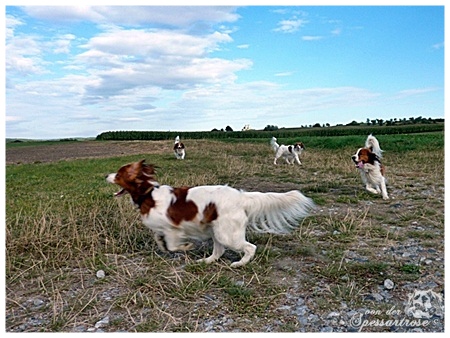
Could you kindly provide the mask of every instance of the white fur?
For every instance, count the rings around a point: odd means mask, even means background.
[[[388,200],[389,198],[387,191],[386,184],[386,180],[382,173],[381,168],[381,161],[383,152],[380,147],[378,140],[371,134],[366,138],[365,148],[370,150],[374,154],[376,155],[379,161],[375,161],[374,164],[368,163],[362,164],[359,157],[360,151],[364,148],[359,148],[357,152],[352,157],[360,173],[362,181],[365,186],[366,190],[375,194],[381,194],[384,200]]]
[[[283,145],[279,145],[276,138],[274,137],[273,136],[270,143],[272,148],[275,153],[274,164],[277,165],[277,160],[281,157],[283,157],[288,164],[294,164],[294,160],[298,165],[302,164],[299,158],[303,150],[303,148],[296,145],[289,145],[289,146]],[[291,147],[291,151],[289,151],[289,147]]]
[[[167,209],[173,198],[171,186],[162,186],[151,192],[156,204],[149,214],[141,216],[143,223],[156,234],[159,239],[164,238],[168,250],[172,251],[179,250],[191,249],[193,245],[187,239],[205,240],[212,237],[214,245],[212,255],[199,261],[210,263],[220,259],[226,248],[245,253],[240,261],[232,263],[232,267],[242,266],[252,260],[257,247],[246,240],[246,230],[247,226],[254,231],[281,234],[287,233],[298,225],[298,220],[307,216],[308,212],[314,205],[313,201],[303,195],[298,191],[292,191],[285,193],[275,193],[243,192],[227,186],[201,186],[190,188],[186,199],[194,202],[197,206],[199,211],[203,210],[209,203],[214,203],[217,208],[218,218],[209,224],[201,225],[202,214],[192,221],[184,221],[178,226],[173,226],[167,215]]]
[[[366,140],[365,147],[370,149],[371,148],[373,153],[375,153],[381,161],[382,157],[383,150],[381,150],[378,140],[371,134],[370,134]]]

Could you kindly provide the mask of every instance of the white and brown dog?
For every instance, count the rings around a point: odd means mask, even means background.
[[[385,169],[381,162],[382,152],[378,141],[371,133],[366,140],[365,147],[363,148],[359,148],[357,152],[352,156],[352,158],[361,175],[362,180],[367,190],[375,194],[381,194],[383,199],[385,200],[389,199],[386,187],[386,181],[384,175]]]
[[[302,152],[305,148],[303,142],[298,142],[293,145],[279,145],[276,138],[273,136],[270,142],[271,146],[275,153],[274,165],[277,165],[277,161],[281,156],[285,159],[288,164],[294,164],[294,161],[300,165],[302,164],[299,158]]]
[[[175,188],[167,185],[160,186],[155,180],[155,167],[143,160],[122,166],[116,173],[111,173],[105,177],[108,182],[118,184],[122,189],[114,195],[119,197],[125,193],[130,194],[132,200],[140,211],[142,223],[154,232],[156,242],[162,251],[184,251],[192,249],[193,245],[188,239],[202,240],[213,239],[213,250],[210,256],[200,260],[209,263],[214,262],[222,256],[226,248],[243,253],[241,260],[232,263],[231,267],[243,266],[255,256],[256,246],[246,240],[246,231],[247,227],[254,231],[267,233],[282,234],[288,233],[297,227],[301,219],[307,216],[309,212],[315,205],[313,201],[297,190],[281,193],[244,192],[225,185],[219,185]]]
[[[185,145],[180,141],[180,137],[178,136],[176,136],[174,146],[173,148],[176,159],[184,159],[185,157]]]

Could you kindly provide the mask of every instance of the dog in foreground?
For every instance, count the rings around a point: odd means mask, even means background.
[[[184,159],[185,157],[185,145],[180,141],[180,137],[178,136],[176,136],[173,149],[176,159]]]
[[[232,263],[231,267],[243,266],[255,256],[256,246],[246,240],[246,228],[259,232],[282,234],[288,233],[298,226],[300,220],[306,217],[315,206],[314,202],[297,190],[281,193],[244,192],[225,185],[219,185],[188,187],[174,187],[158,184],[155,178],[155,167],[143,160],[122,166],[116,173],[112,173],[106,176],[107,182],[119,185],[122,189],[114,195],[119,196],[128,193],[140,212],[142,222],[154,233],[156,243],[161,251],[186,251],[192,249],[194,245],[188,240],[202,240],[213,239],[213,251],[209,257],[199,260],[210,264],[222,256],[226,248],[243,253],[241,260]]]
[[[385,200],[389,199],[386,187],[386,182],[384,174],[385,169],[381,162],[382,152],[378,141],[371,133],[366,140],[365,147],[363,148],[359,148],[352,158],[361,175],[362,180],[367,190],[375,194],[381,194],[383,199]]]
[[[293,145],[279,145],[276,138],[273,136],[270,142],[271,146],[275,153],[274,165],[277,165],[277,161],[281,156],[285,159],[288,164],[294,164],[294,161],[300,165],[302,164],[299,158],[302,152],[305,148],[302,142],[298,142]]]

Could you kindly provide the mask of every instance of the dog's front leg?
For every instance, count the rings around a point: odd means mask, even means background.
[[[166,252],[168,251],[164,237],[164,235],[159,233],[155,233],[154,238],[156,243],[158,247],[161,251]]]
[[[375,194],[378,194],[379,192],[375,189],[368,183],[366,185],[366,191],[367,189],[370,193],[371,192]]]
[[[170,251],[186,251],[190,250],[194,248],[194,244],[189,242],[183,242],[180,235],[182,234],[177,231],[171,231],[165,233],[164,237],[167,248]]]
[[[381,189],[382,197],[384,200],[388,200],[389,198],[386,187],[386,185],[384,177],[383,178],[381,184]]]

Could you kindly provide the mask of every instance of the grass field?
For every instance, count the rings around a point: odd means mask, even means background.
[[[6,165],[6,330],[10,332],[25,331],[60,332],[93,330],[96,323],[107,316],[110,322],[101,330],[112,332],[220,331],[265,332],[318,331],[317,327],[305,325],[293,311],[298,297],[306,301],[310,311],[325,321],[327,315],[345,305],[348,309],[370,308],[383,310],[403,304],[412,289],[432,285],[436,293],[444,290],[444,134],[440,132],[409,135],[382,135],[378,137],[382,148],[387,169],[389,202],[365,191],[350,157],[365,142],[365,137],[355,136],[301,138],[307,149],[302,155],[302,166],[289,166],[281,161],[275,167],[268,140],[225,141],[183,140],[187,147],[186,159],[178,162],[161,141],[142,142],[143,153],[102,158],[76,159],[45,163]],[[224,184],[250,191],[283,191],[298,189],[315,201],[318,207],[311,216],[302,221],[295,232],[287,236],[249,234],[250,241],[258,246],[255,259],[243,268],[231,269],[229,263],[239,258],[229,250],[217,264],[207,265],[195,263],[196,259],[208,255],[213,248],[210,242],[199,243],[192,252],[166,254],[159,252],[149,231],[141,224],[138,213],[126,198],[116,199],[111,196],[118,189],[106,183],[104,176],[127,162],[143,159],[158,166],[158,182],[175,186],[185,185]],[[370,296],[379,293],[386,279],[394,280],[395,286],[381,302]],[[351,327],[343,320],[336,328],[346,332]],[[105,278],[95,277],[98,270],[105,270]],[[278,139],[279,143],[292,143],[296,139]],[[386,327],[377,327],[373,331],[385,331]],[[31,147],[47,147],[38,144]]]

